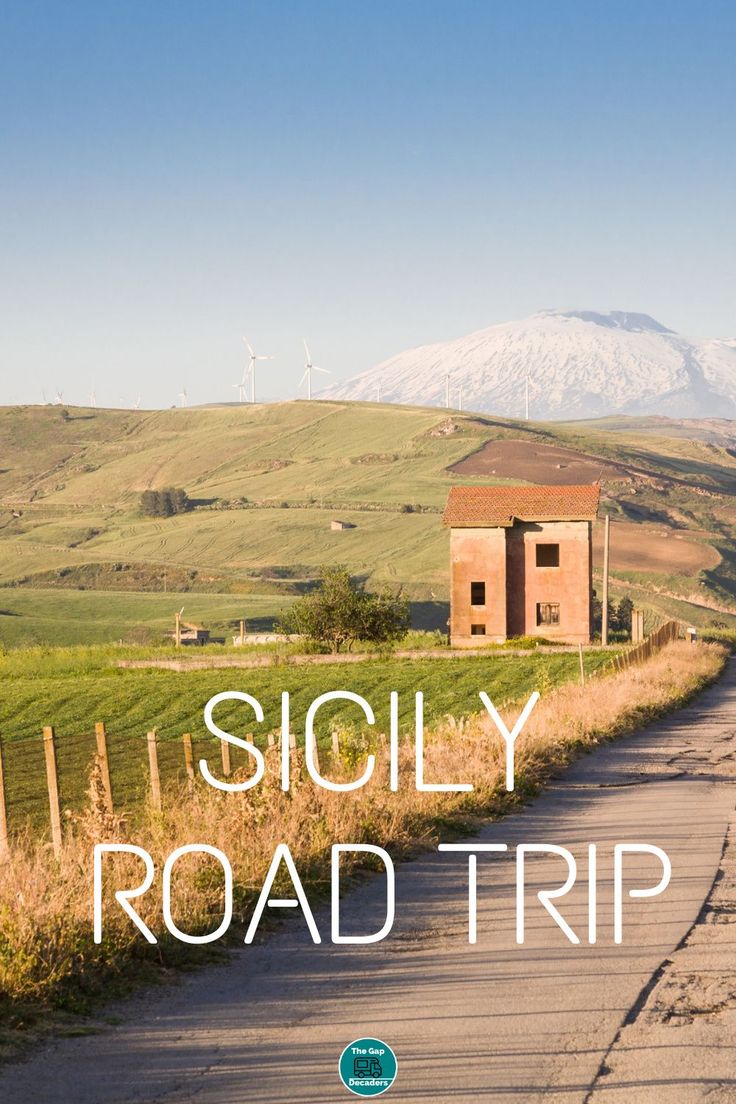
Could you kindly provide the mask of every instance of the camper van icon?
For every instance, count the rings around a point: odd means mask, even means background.
[[[354,1068],[353,1073],[355,1078],[376,1078],[382,1076],[382,1068],[377,1058],[373,1057],[356,1057],[354,1060]]]
[[[397,1061],[395,1053],[388,1044],[379,1039],[367,1037],[354,1040],[343,1049],[338,1064],[338,1073],[343,1086],[356,1097],[373,1097],[381,1095],[391,1088],[395,1080],[397,1072]]]

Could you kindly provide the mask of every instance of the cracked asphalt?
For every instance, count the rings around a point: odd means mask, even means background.
[[[729,834],[736,796],[736,661],[731,661],[722,679],[686,709],[636,734],[590,753],[522,812],[486,827],[475,840],[486,843],[558,843],[575,853],[581,876],[569,895],[555,903],[584,942],[572,946],[534,898],[534,889],[558,884],[564,874],[555,855],[528,860],[527,942],[515,944],[514,856],[483,855],[478,858],[478,942],[467,943],[467,862],[463,856],[437,852],[397,867],[397,919],[392,934],[380,945],[334,946],[329,942],[329,917],[317,914],[325,943],[314,947],[297,915],[265,943],[236,952],[225,965],[199,971],[163,991],[144,994],[112,1010],[122,1021],[85,1037],[52,1041],[27,1060],[0,1071],[0,1099],[19,1104],[286,1104],[323,1104],[350,1098],[336,1076],[341,1048],[359,1036],[381,1037],[397,1051],[400,1072],[388,1096],[396,1101],[465,1104],[481,1100],[530,1104],[719,1104],[736,1100],[736,993],[734,939],[736,912],[735,841]],[[615,842],[649,842],[667,850],[674,868],[671,884],[661,897],[626,901],[623,945],[612,940],[612,849]],[[374,878],[349,894],[341,906],[347,930],[373,930],[383,923],[383,879]],[[587,944],[587,844],[598,844],[598,943]],[[627,884],[647,886],[660,875],[651,855],[626,859]]]

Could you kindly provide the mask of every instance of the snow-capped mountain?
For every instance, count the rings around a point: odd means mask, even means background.
[[[736,340],[689,338],[672,331],[645,314],[617,311],[602,313],[589,310],[544,310],[520,321],[499,324],[461,338],[407,350],[352,379],[327,389],[319,396],[375,401],[379,393],[382,402],[445,406],[448,373],[451,406],[465,409],[513,417],[524,417],[527,373],[529,378],[529,406],[531,419],[565,419],[601,416],[614,413],[667,415],[674,417],[736,417]]]

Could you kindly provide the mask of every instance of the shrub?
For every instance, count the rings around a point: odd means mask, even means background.
[[[387,588],[379,593],[369,593],[350,574],[344,566],[325,569],[320,587],[297,601],[280,619],[279,627],[280,631],[305,637],[309,641],[328,646],[333,653],[338,653],[345,645],[349,651],[356,639],[380,645],[404,638],[409,630],[409,602],[399,594],[394,595]]]
[[[632,612],[634,608],[634,604],[631,598],[627,596],[620,600],[617,605],[609,600],[608,605],[608,626],[610,632],[620,634],[623,639],[627,638],[631,633],[632,625]],[[594,631],[600,634],[602,626],[602,601],[594,596],[593,603],[593,625]]]

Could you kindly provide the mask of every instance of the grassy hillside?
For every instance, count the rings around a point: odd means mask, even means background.
[[[604,508],[613,514],[612,570],[617,594],[630,593],[655,614],[677,613],[698,623],[732,622],[736,593],[736,555],[732,540],[736,509],[736,460],[728,423],[678,423],[656,418],[561,424],[524,423],[428,408],[318,401],[143,412],[26,407],[0,409],[0,588],[0,642],[117,640],[142,625],[158,630],[181,604],[180,591],[198,594],[196,608],[187,594],[187,613],[223,635],[241,615],[262,625],[315,578],[322,564],[343,562],[372,581],[403,585],[416,603],[434,604],[448,597],[448,536],[439,519],[449,486],[456,482],[551,482],[602,477]],[[141,517],[138,500],[143,489],[182,485],[197,505],[193,512],[166,519]],[[329,522],[343,516],[354,528],[333,532]]]

